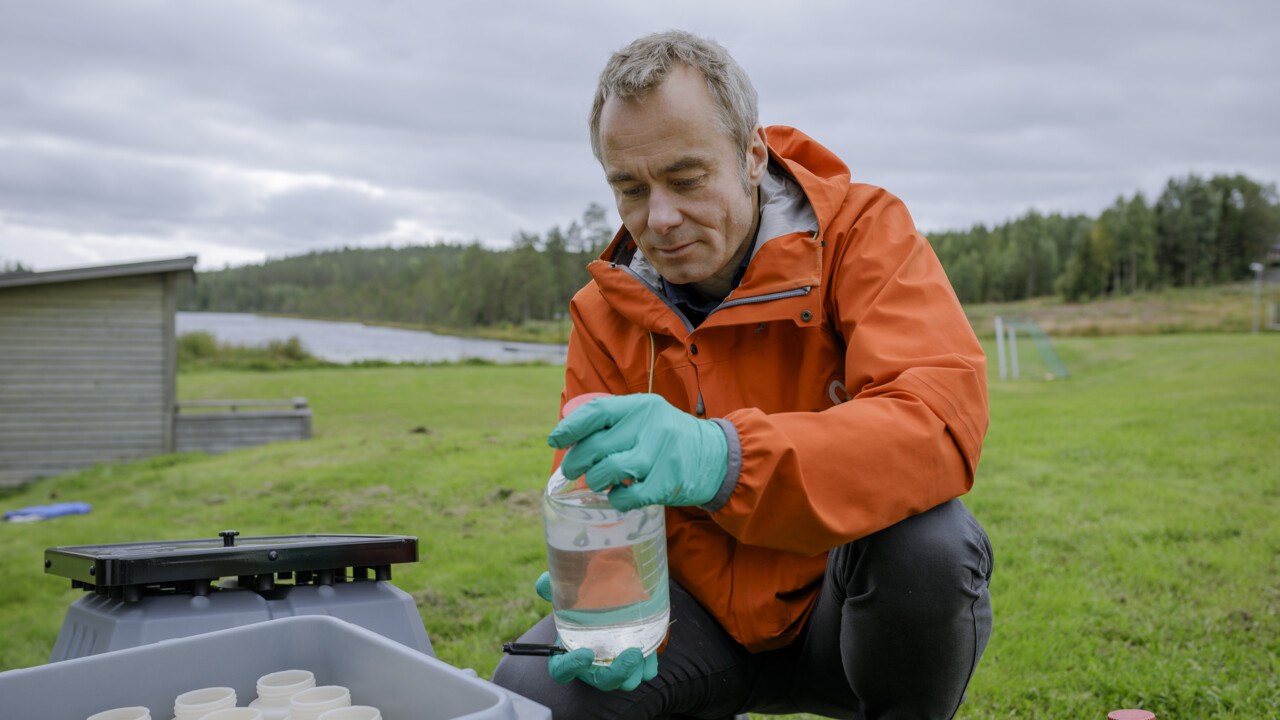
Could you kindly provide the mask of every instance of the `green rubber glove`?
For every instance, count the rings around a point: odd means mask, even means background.
[[[699,419],[676,408],[656,393],[597,398],[575,410],[552,430],[547,441],[554,449],[570,448],[562,461],[561,470],[566,477],[574,478],[585,473],[588,486],[598,492],[608,492],[610,505],[624,511],[647,505],[693,506],[707,504],[715,497],[724,482],[728,464],[728,442],[721,427],[713,421]]]
[[[552,595],[552,589],[549,571],[544,571],[537,579],[535,583],[535,591],[542,599],[548,602],[553,602]]]
[[[594,652],[588,648],[579,648],[568,653],[551,656],[549,660],[549,672],[552,679],[560,683],[568,683],[575,679],[580,680],[602,691],[622,690],[627,691],[635,690],[641,683],[653,679],[657,674],[657,661],[656,652],[644,657],[638,648],[631,647],[623,651],[607,666],[594,666]]]
[[[594,652],[588,648],[580,648],[568,653],[550,656],[548,668],[551,679],[563,684],[578,679],[603,691],[619,690],[628,691],[634,690],[643,682],[653,679],[657,674],[657,659],[656,652],[644,657],[638,648],[627,648],[608,666],[594,666]],[[549,573],[544,571],[535,582],[535,589],[538,595],[548,602],[552,599],[551,583]]]

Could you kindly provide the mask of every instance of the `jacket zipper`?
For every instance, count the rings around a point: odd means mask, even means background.
[[[791,290],[737,299],[722,303],[709,313],[708,317],[723,309],[740,305],[757,304],[776,300],[809,295],[812,290],[811,285]],[[623,270],[633,277],[651,292],[680,318],[684,324],[688,332],[693,332],[695,328],[683,313],[659,290],[642,278],[628,266],[618,263],[610,263],[615,267]]]
[[[713,310],[712,314],[726,308],[741,305],[756,304],[781,299],[809,295],[812,289],[811,285],[791,290],[750,297],[740,298],[723,303]]]

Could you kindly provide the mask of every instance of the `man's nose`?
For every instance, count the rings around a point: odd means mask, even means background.
[[[660,191],[653,191],[649,199],[649,212],[647,226],[658,235],[665,235],[682,223],[683,217],[679,207],[678,198],[672,194]]]

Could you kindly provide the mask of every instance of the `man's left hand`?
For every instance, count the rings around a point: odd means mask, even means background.
[[[714,499],[725,479],[728,463],[728,442],[721,427],[713,421],[699,419],[674,407],[657,394],[635,394],[595,399],[574,411],[554,428],[547,440],[555,448],[571,448],[562,460],[561,470],[566,477],[574,478],[585,473],[588,486],[598,492],[608,492],[611,506],[623,511],[654,504],[681,506],[703,505]]]
[[[560,683],[567,683],[577,679],[603,691],[622,690],[628,692],[635,689],[643,682],[653,679],[657,674],[657,652],[644,656],[637,647],[623,650],[608,666],[593,665],[594,653],[590,648],[579,648],[567,653],[552,656],[549,661],[549,673],[552,679]]]
[[[579,648],[567,653],[550,656],[548,668],[550,676],[559,683],[567,683],[577,679],[605,691],[619,690],[630,691],[657,675],[657,652],[644,656],[638,648],[627,648],[608,666],[594,666],[594,652],[589,648]],[[548,602],[552,602],[552,590],[549,572],[543,572],[535,582],[535,593]],[[558,636],[555,644],[562,644]]]

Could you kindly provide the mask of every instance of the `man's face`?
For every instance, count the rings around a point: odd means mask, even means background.
[[[657,87],[642,97],[626,99],[611,98],[603,105],[600,124],[601,160],[623,223],[651,264],[672,284],[692,284],[707,296],[723,297],[730,291],[733,276],[754,232],[757,220],[757,190],[768,157],[762,129],[757,126],[749,148],[738,148],[717,118],[715,105],[702,75],[687,66],[679,66]]]

